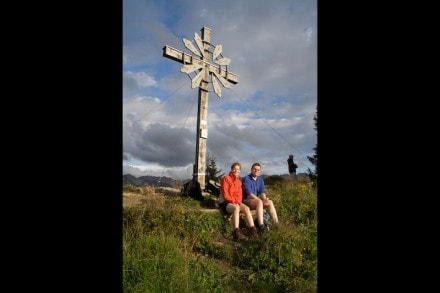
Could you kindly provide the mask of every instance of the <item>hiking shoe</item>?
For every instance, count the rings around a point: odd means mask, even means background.
[[[251,227],[250,228],[251,234],[253,238],[258,238],[258,234],[257,230],[255,226]]]
[[[243,234],[241,232],[239,228],[235,228],[233,232],[233,239],[236,241],[244,241],[248,240],[246,236]]]
[[[262,234],[268,230],[268,228],[263,224],[264,225],[259,225],[258,230],[259,233]]]

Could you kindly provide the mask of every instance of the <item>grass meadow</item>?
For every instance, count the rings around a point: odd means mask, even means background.
[[[180,193],[160,188],[125,185],[123,189],[124,194],[140,198],[138,204],[123,208],[123,288],[125,293],[202,292],[317,292],[317,188],[313,187],[309,183],[290,180],[285,180],[266,186],[268,195],[274,202],[281,223],[276,227],[272,225],[270,230],[259,237],[242,243],[233,241],[231,223],[216,206],[216,198],[207,194],[205,201],[197,201]],[[244,233],[249,235],[244,220],[240,220],[240,227]]]

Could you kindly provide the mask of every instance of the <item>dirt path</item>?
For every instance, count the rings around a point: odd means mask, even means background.
[[[156,199],[159,197],[165,198],[167,197],[180,196],[181,190],[176,188],[166,187],[162,187],[155,189],[146,189],[139,187],[139,189],[134,192],[130,192],[126,191],[123,192],[123,208],[129,207],[133,207],[141,204],[150,199]],[[215,212],[219,210],[215,208],[208,208],[202,207],[200,210],[204,212]]]

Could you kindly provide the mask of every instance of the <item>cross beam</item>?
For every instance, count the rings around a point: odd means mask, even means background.
[[[231,61],[227,58],[223,58],[219,60],[211,60],[221,54],[222,46],[220,45],[216,46],[213,53],[210,49],[211,29],[204,27],[201,29],[202,37],[195,33],[195,40],[200,51],[188,40],[183,39],[185,46],[196,55],[190,55],[167,45],[163,48],[163,57],[171,59],[183,64],[180,72],[190,73],[199,70],[198,74],[192,79],[192,88],[199,87],[198,96],[197,142],[196,149],[195,164],[193,168],[193,179],[198,181],[202,190],[205,190],[206,158],[206,151],[208,130],[207,126],[208,110],[208,84],[212,80],[214,91],[221,98],[221,91],[217,81],[213,75],[221,82],[224,87],[229,88],[229,82],[237,85],[239,76],[223,69],[219,65],[227,65]]]
[[[220,66],[215,65],[203,60],[197,59],[192,56],[172,47],[166,45],[163,49],[163,57],[171,59],[183,64],[192,64],[197,65],[201,67],[203,66],[208,67],[209,72],[215,72],[225,78],[229,82],[236,84],[238,83],[239,77],[237,74],[227,71],[223,70]]]

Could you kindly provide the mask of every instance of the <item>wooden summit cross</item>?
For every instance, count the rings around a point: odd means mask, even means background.
[[[226,88],[230,88],[229,82],[237,85],[239,76],[227,70],[227,66],[232,61],[228,58],[222,56],[222,45],[215,46],[210,43],[211,35],[211,30],[205,26],[201,30],[201,38],[196,32],[194,38],[197,47],[189,40],[183,38],[184,45],[192,53],[188,54],[166,45],[163,49],[163,56],[179,62],[183,64],[181,71],[189,75],[192,81],[192,88],[199,87],[198,96],[197,140],[195,162],[193,170],[193,179],[198,181],[202,190],[204,190],[205,186],[206,158],[207,135],[208,101],[208,92],[213,91],[221,98],[221,90],[218,81]],[[212,91],[209,86],[210,82],[212,85]],[[191,78],[191,74],[195,74]]]

